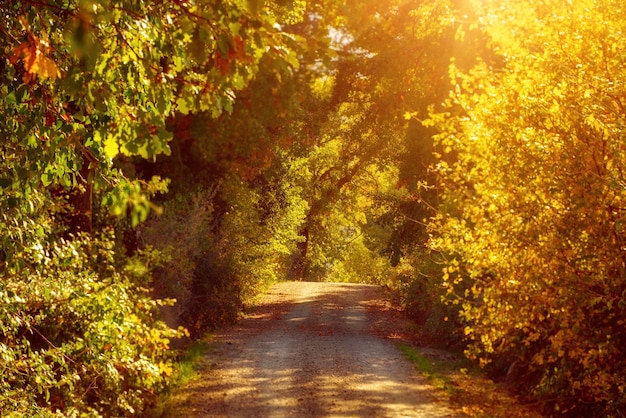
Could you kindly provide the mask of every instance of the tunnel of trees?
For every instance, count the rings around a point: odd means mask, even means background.
[[[176,347],[230,321],[266,287],[279,280],[324,280],[379,284],[397,293],[407,314],[419,324],[423,343],[457,348],[498,378],[515,368],[517,389],[554,414],[569,416],[621,416],[626,406],[626,262],[626,103],[626,6],[617,0],[359,0],[164,0],[18,0],[0,2],[0,347],[0,411],[11,416],[123,416],[140,414],[170,382]]]

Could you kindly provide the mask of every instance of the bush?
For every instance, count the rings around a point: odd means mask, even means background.
[[[181,318],[182,323],[189,331],[192,339],[198,339],[208,330],[222,324],[233,323],[237,318],[242,308],[241,286],[231,267],[227,261],[221,263],[218,256],[212,256],[208,252],[198,263],[195,267],[190,289],[191,296],[188,300]]]
[[[439,258],[436,253],[432,253],[424,249],[414,249],[412,254],[405,257],[396,268],[392,286],[400,295],[400,300],[408,317],[412,319],[418,326],[418,336],[420,344],[451,349],[460,350],[464,347],[463,336],[463,329],[459,319],[459,307],[448,303],[448,295],[443,283]]]
[[[139,255],[130,260],[118,254],[112,229],[96,237],[81,236],[63,240],[48,229],[45,217],[40,217],[39,222],[25,223],[14,229],[6,222],[1,228],[4,236],[21,235],[23,245],[15,244],[1,273],[0,288],[0,408],[4,416],[126,416],[139,413],[153,400],[156,393],[166,385],[171,368],[168,352],[169,340],[180,334],[155,319],[156,308],[164,302],[152,299],[148,288],[150,277],[146,262],[150,256]]]
[[[619,1],[607,0],[571,4],[526,0],[513,3],[497,0],[483,3],[477,11],[480,30],[488,37],[501,61],[497,64],[480,61],[465,74],[451,66],[455,87],[447,110],[458,115],[438,114],[429,123],[436,123],[441,132],[436,139],[443,152],[456,157],[441,160],[437,166],[444,189],[440,215],[434,223],[432,247],[456,256],[449,258],[444,277],[462,309],[469,356],[484,365],[495,364],[494,371],[503,374],[517,369],[525,390],[553,414],[575,416],[622,416],[626,408],[626,194],[624,134],[626,127],[623,99],[626,95],[625,38],[615,35],[624,24]]]
[[[390,274],[390,269],[389,260],[385,257],[369,249],[365,244],[362,235],[361,235],[346,245],[334,262],[333,267],[328,269],[326,280],[341,282],[364,283],[386,285]]]
[[[184,318],[190,318],[188,311],[195,296],[194,290],[198,265],[207,257],[207,252],[213,244],[213,236],[211,230],[211,223],[213,219],[213,209],[211,199],[215,192],[198,191],[183,197],[179,195],[163,203],[162,214],[153,216],[138,229],[139,245],[145,248],[151,247],[160,251],[163,256],[159,266],[154,272],[153,288],[155,297],[174,299],[176,304],[161,308],[161,316],[172,327],[183,326],[192,330],[196,326]]]
[[[281,190],[271,190],[259,191],[254,185],[242,180],[238,175],[227,175],[210,191],[197,191],[183,196],[175,196],[163,204],[164,213],[160,216],[154,216],[141,227],[140,234],[144,245],[153,247],[166,254],[167,258],[155,272],[154,288],[157,297],[177,299],[175,306],[163,308],[163,318],[172,326],[185,326],[194,339],[219,325],[233,321],[244,306],[255,298],[257,294],[285,273],[287,262],[297,235],[298,220],[302,217],[302,208],[284,197]]]

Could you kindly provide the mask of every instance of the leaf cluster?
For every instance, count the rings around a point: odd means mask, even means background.
[[[490,37],[493,49],[502,57],[503,68],[494,68],[483,61],[467,73],[453,68],[453,102],[463,111],[459,116],[437,119],[441,147],[455,151],[455,158],[439,162],[438,170],[446,189],[440,217],[432,225],[437,234],[432,245],[449,256],[444,276],[452,299],[461,306],[469,345],[468,354],[501,375],[515,369],[517,382],[545,405],[546,409],[575,416],[616,413],[624,407],[624,326],[625,316],[624,223],[623,130],[623,66],[620,6],[611,1],[583,2],[569,5],[540,1],[521,2],[505,9],[500,1],[487,1],[477,7],[480,28]]]
[[[302,2],[282,2],[216,1],[67,1],[26,1],[0,2],[3,24],[0,30],[0,137],[0,276],[0,411],[15,416],[65,415],[124,416],[139,414],[167,382],[171,369],[169,362],[169,339],[182,336],[158,320],[165,303],[153,297],[152,269],[167,256],[163,247],[162,252],[140,247],[132,228],[142,223],[156,207],[149,198],[166,189],[167,182],[158,177],[135,178],[134,158],[149,159],[169,153],[173,115],[204,111],[212,118],[231,111],[239,93],[251,82],[263,62],[286,68],[298,64],[290,47],[296,41],[279,31],[283,20],[293,24],[301,19]],[[94,228],[74,229],[78,215],[87,218]]]
[[[147,286],[147,258],[123,259],[116,255],[113,233],[109,230],[98,237],[75,237],[72,241],[54,237],[54,231],[40,225],[46,225],[45,218],[38,218],[43,222],[39,225],[2,226],[4,236],[19,229],[24,238],[29,235],[28,243],[13,255],[10,265],[3,269],[0,290],[1,305],[0,312],[0,407],[6,416],[63,416],[85,414],[96,416],[115,416],[132,415],[142,410],[166,384],[171,368],[168,352],[170,339],[181,335],[156,319],[157,307],[165,302],[153,299]]]

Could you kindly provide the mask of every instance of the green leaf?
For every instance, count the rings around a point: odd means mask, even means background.
[[[15,95],[15,92],[11,91],[5,97],[5,102],[10,105],[15,105],[17,102]]]
[[[189,98],[185,96],[182,96],[177,99],[176,104],[178,112],[179,112],[184,115],[188,114],[191,110],[191,105],[190,107],[191,102],[190,98]]]
[[[99,130],[95,130],[93,134],[93,142],[97,144],[100,144],[102,141],[103,136],[101,131]],[[105,153],[106,155],[106,150]]]
[[[245,80],[244,79],[240,74],[236,73],[235,75],[234,73],[232,80],[232,84],[235,89],[240,90],[244,88],[246,84]]]
[[[41,175],[41,179],[42,183],[45,187],[49,186],[52,182],[52,177],[51,179],[50,173],[46,172]]]
[[[226,34],[221,34],[217,42],[219,50],[221,54],[224,58],[228,58],[229,52],[231,49],[232,42],[229,36],[225,35]]]

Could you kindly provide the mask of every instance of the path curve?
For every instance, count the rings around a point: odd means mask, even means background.
[[[383,291],[377,286],[338,283],[284,282],[274,286],[265,297],[262,304],[245,317],[238,325],[217,336],[214,348],[209,356],[212,367],[190,388],[195,394],[190,397],[192,416],[203,417],[426,417],[432,418],[464,416],[452,410],[441,396],[399,351],[393,341],[373,333],[372,325],[389,320],[379,309]]]

